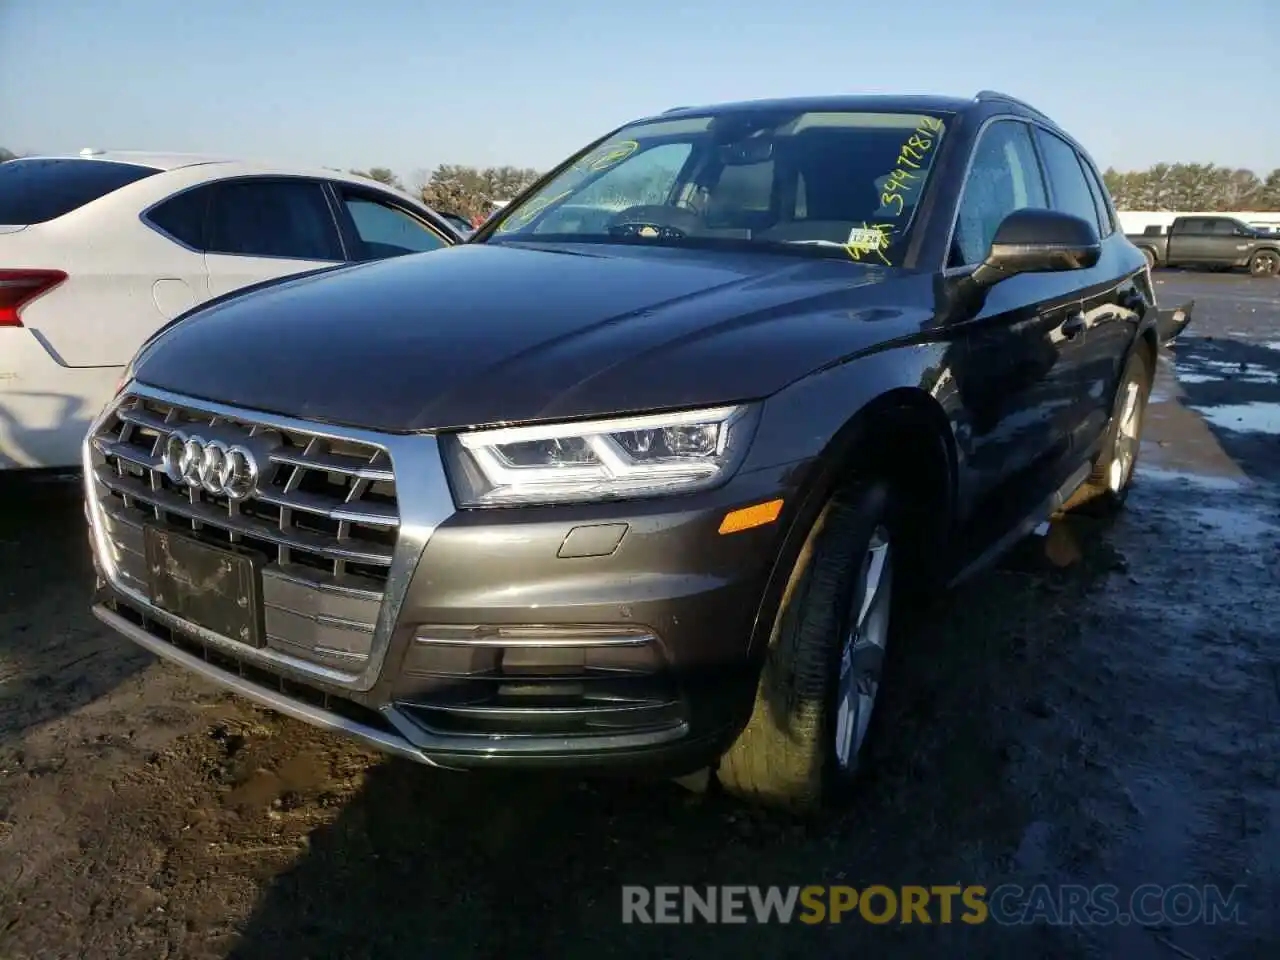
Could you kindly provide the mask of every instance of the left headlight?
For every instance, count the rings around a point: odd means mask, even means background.
[[[465,432],[442,438],[446,463],[459,507],[472,507],[579,502],[691,492],[709,488],[726,481],[741,462],[755,430],[757,408],[746,404],[705,409],[601,420]]]

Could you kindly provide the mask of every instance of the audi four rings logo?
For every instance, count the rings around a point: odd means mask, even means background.
[[[166,475],[175,483],[183,483],[192,488],[201,488],[214,495],[224,495],[234,501],[244,500],[255,491],[260,469],[253,452],[242,444],[218,439],[210,439],[176,430],[167,438],[164,450],[163,464]]]

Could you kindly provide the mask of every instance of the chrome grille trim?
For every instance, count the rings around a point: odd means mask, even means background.
[[[200,400],[131,382],[107,405],[89,429],[81,449],[93,545],[101,570],[112,586],[160,620],[234,656],[304,680],[311,679],[362,692],[372,688],[381,672],[404,598],[428,539],[455,510],[434,435],[394,435],[328,425]],[[131,537],[141,538],[141,523],[149,515],[162,519],[178,516],[198,529],[213,528],[233,542],[246,537],[275,548],[276,555],[264,571],[263,593],[269,616],[300,618],[315,630],[315,642],[304,649],[295,637],[268,635],[268,647],[253,648],[182,621],[151,605],[145,591],[145,566]],[[242,503],[219,502],[198,491],[182,491],[162,476],[161,439],[183,422],[188,413],[207,418],[190,422],[232,422],[254,432],[280,431],[296,442],[270,456],[290,480]],[[307,470],[347,478],[345,499],[298,489]],[[373,484],[394,485],[394,503],[362,500]],[[297,527],[296,520],[311,517],[337,527],[332,534]],[[131,442],[130,429],[157,433],[150,452]],[[305,592],[307,610],[299,610],[297,599],[281,600],[290,585]],[[361,539],[354,534],[384,530],[385,542]],[[268,504],[277,516],[258,514],[253,504]],[[354,447],[370,451],[369,459],[349,453]],[[328,642],[325,638],[351,638],[352,644]],[[115,439],[105,429],[114,424],[121,428]],[[313,566],[299,566],[294,560],[308,557]],[[162,417],[153,407],[169,408]]]

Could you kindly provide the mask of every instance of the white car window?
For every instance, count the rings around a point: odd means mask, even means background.
[[[363,246],[363,256],[352,259],[377,259],[436,250],[446,245],[445,240],[419,220],[392,206],[362,196],[348,195],[343,199]]]
[[[208,250],[212,253],[319,261],[340,261],[344,258],[336,226],[321,184],[315,181],[264,178],[220,183],[210,212]]]

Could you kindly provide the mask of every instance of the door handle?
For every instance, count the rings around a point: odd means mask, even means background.
[[[1060,329],[1064,337],[1069,340],[1074,340],[1085,332],[1087,328],[1087,321],[1084,312],[1077,312],[1072,314],[1065,320]]]

